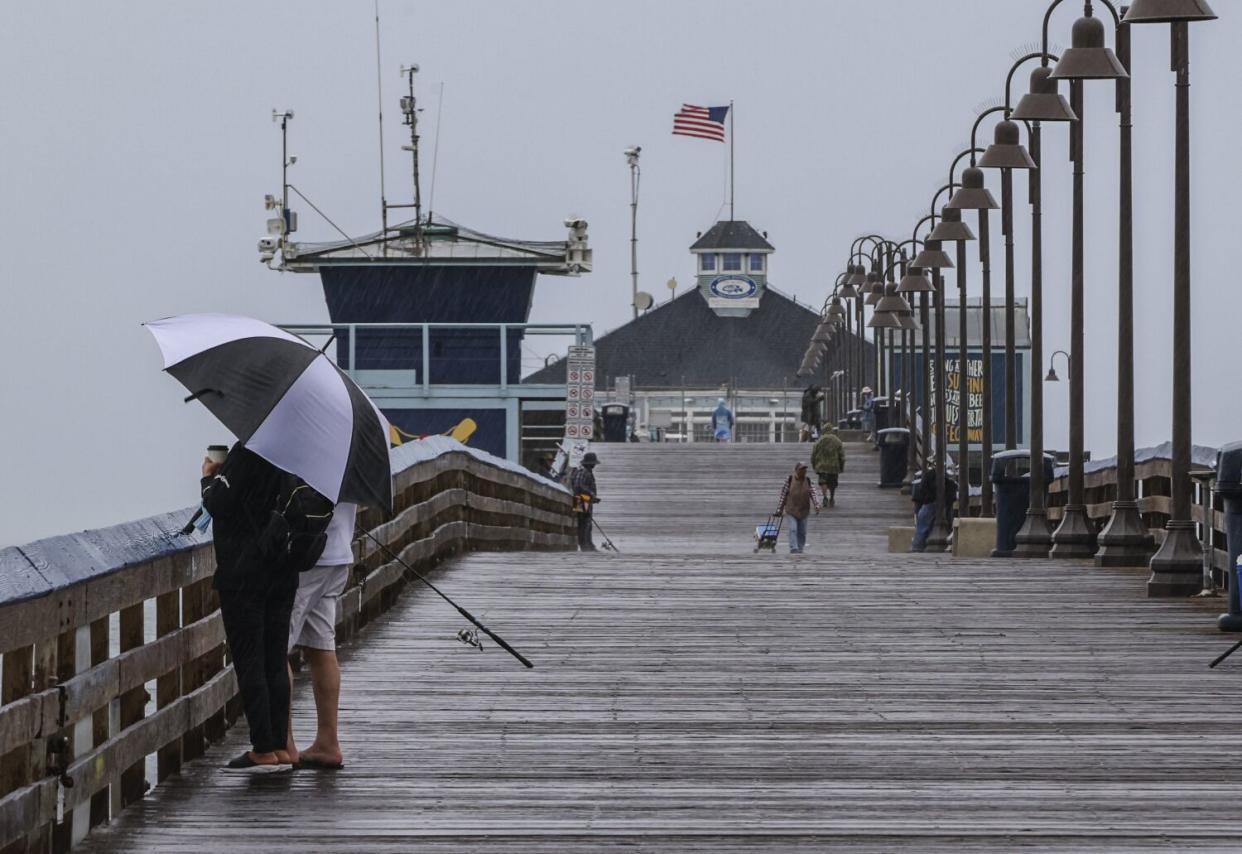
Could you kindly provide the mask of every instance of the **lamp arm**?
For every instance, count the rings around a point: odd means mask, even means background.
[[[917,241],[917,233],[920,227],[921,227],[930,220],[933,224],[937,216],[934,212],[919,220],[912,231],[912,242],[922,245],[922,241]]]
[[[976,153],[982,153],[983,149],[976,148],[973,130],[972,131],[971,146],[959,153],[953,161],[949,171],[949,183],[953,183],[957,168],[961,160],[968,155],[971,157],[971,167],[975,165],[976,158],[975,157]]]
[[[959,186],[955,183],[951,181],[939,189],[933,197],[930,210],[934,213],[936,209],[940,196],[947,191],[952,192]]]
[[[1004,111],[1007,118],[1009,112],[1008,103],[1004,106],[995,106],[981,112],[973,124],[971,132],[971,148],[969,149],[972,153],[971,158],[971,165],[974,166],[976,162],[973,152],[977,151],[977,132],[980,125],[984,118],[993,113],[1000,111]]]
[[[1005,99],[1004,106],[1006,118],[1008,118],[1011,111],[1011,92],[1012,80],[1018,68],[1025,63],[1033,59],[1038,58],[1045,60],[1059,61],[1060,57],[1058,55],[1049,53],[1032,52],[1027,54],[1016,61],[1011,67],[1007,75],[1005,90]]]
[[[1042,28],[1041,57],[1041,65],[1047,68],[1049,56],[1049,42],[1048,37],[1049,23],[1052,13],[1063,0],[1053,0],[1046,11],[1043,20]]]

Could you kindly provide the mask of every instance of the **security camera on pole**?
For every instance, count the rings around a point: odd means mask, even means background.
[[[641,151],[641,146],[631,146],[624,151],[627,163],[630,169],[631,188],[631,256],[632,300],[633,315],[636,320],[639,312],[638,297],[637,242],[636,228],[640,174],[639,159]]]

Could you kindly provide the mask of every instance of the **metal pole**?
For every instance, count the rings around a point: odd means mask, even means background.
[[[730,212],[730,221],[734,221],[734,104],[731,99],[729,109],[729,119],[730,123],[729,140],[730,144],[729,163],[729,186],[730,196],[729,200]]]
[[[1147,584],[1148,596],[1182,596],[1198,592],[1202,547],[1196,536],[1196,525],[1191,519],[1191,335],[1190,297],[1191,281],[1190,239],[1191,235],[1190,183],[1189,70],[1188,23],[1179,20],[1171,25],[1172,67],[1176,74],[1175,210],[1174,267],[1172,442],[1172,515],[1166,526],[1166,539],[1151,561],[1152,575]]]
[[[992,427],[992,383],[991,300],[990,237],[990,211],[982,208],[979,212],[979,252],[981,263],[981,344],[983,405],[982,410],[981,465],[982,482],[981,487],[981,517],[988,518],[993,515],[993,488],[990,477],[993,442]]]
[[[923,363],[922,392],[920,396],[921,410],[921,434],[922,456],[921,464],[925,470],[931,451],[931,437],[930,433],[931,417],[931,394],[932,372],[929,341],[930,319],[929,294],[923,291],[920,295],[920,321],[922,326],[921,345]]]
[[[966,267],[967,259],[966,242],[960,239],[956,244],[956,268],[959,299],[959,322],[958,411],[957,425],[959,433],[958,456],[959,503],[963,511],[967,510],[969,498],[970,467],[969,462],[968,387],[969,383],[967,370],[968,352],[967,272]]]
[[[634,320],[638,317],[637,297],[638,289],[637,246],[637,235],[636,231],[639,183],[639,176],[638,153],[629,156],[629,162],[631,174],[631,267],[632,289],[632,306]]]
[[[1006,450],[1017,449],[1017,415],[1015,325],[1015,275],[1013,205],[1013,175],[1011,169],[1001,169],[1002,191],[1002,228],[1005,250],[1005,442]]]
[[[1095,535],[1086,516],[1083,461],[1084,443],[1084,243],[1084,140],[1083,80],[1070,80],[1071,107],[1079,119],[1070,127],[1071,155],[1073,162],[1073,209],[1070,368],[1069,494],[1060,525],[1053,534],[1053,546],[1050,553],[1054,558],[1089,558],[1095,553]]]
[[[1116,474],[1117,490],[1111,517],[1098,538],[1100,548],[1095,557],[1096,564],[1102,566],[1145,566],[1154,552],[1154,539],[1141,518],[1135,497],[1134,374],[1132,141],[1131,82],[1128,77],[1116,81],[1117,106],[1119,114],[1119,242],[1118,317],[1117,460]],[[1116,30],[1116,55],[1128,72],[1130,68],[1131,39],[1129,26],[1118,26]]]
[[[1042,194],[1041,127],[1036,121],[1030,127],[1030,153],[1037,167],[1030,172],[1029,197],[1032,210],[1031,240],[1032,244],[1030,381],[1031,385],[1030,502],[1023,526],[1016,536],[1016,548],[1012,556],[1026,558],[1047,558],[1051,545],[1051,536],[1047,521],[1045,492],[1047,487],[1044,468],[1042,342]]]
[[[945,550],[949,544],[951,530],[946,503],[946,434],[945,389],[947,374],[945,367],[945,343],[944,324],[945,320],[944,283],[939,269],[933,269],[933,282],[936,293],[936,361],[935,376],[936,464],[937,490],[935,508],[935,521],[932,531],[927,540],[927,546],[932,550]]]

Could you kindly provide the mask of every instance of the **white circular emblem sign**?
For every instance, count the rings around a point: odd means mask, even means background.
[[[740,276],[723,276],[713,279],[710,285],[710,290],[713,296],[724,299],[744,299],[752,297],[757,293],[758,287],[754,280],[748,277]]]

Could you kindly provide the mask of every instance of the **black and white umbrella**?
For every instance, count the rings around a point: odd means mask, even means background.
[[[164,358],[164,369],[192,392],[187,400],[198,399],[248,448],[283,470],[295,474],[327,498],[392,509],[392,495],[388,423],[364,392],[320,351],[299,337],[249,317],[219,314],[197,314],[172,317],[144,324],[155,338]]]

